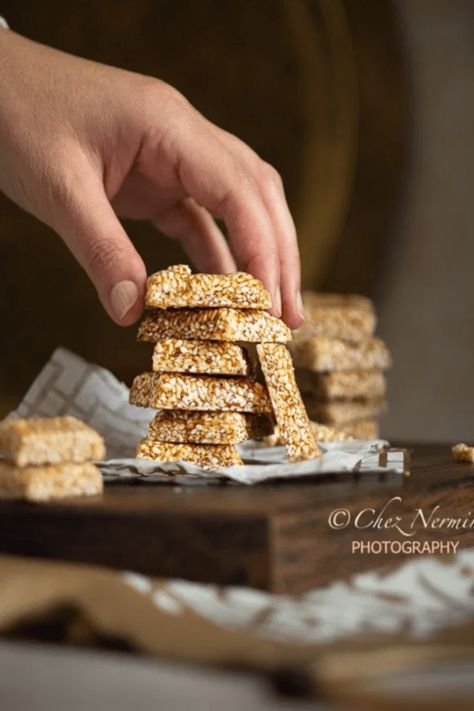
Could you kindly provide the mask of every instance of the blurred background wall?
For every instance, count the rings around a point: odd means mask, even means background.
[[[474,252],[472,235],[473,135],[474,91],[472,87],[474,6],[469,0],[232,0],[86,0],[30,2],[3,1],[2,12],[16,31],[66,51],[160,77],[175,85],[210,119],[238,134],[281,171],[298,229],[305,287],[365,293],[375,299],[380,315],[380,331],[394,352],[395,364],[390,376],[390,409],[383,429],[387,436],[414,439],[472,438],[474,387],[472,375],[474,287],[469,273]],[[3,332],[0,384],[0,416],[13,407],[54,348],[61,344],[108,368],[127,381],[148,363],[147,345],[135,343],[135,329],[118,329],[102,312],[91,285],[55,235],[0,196],[0,316]],[[125,226],[151,271],[185,259],[178,245],[165,240],[148,225],[128,222]]]

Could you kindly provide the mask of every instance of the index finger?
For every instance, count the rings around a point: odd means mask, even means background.
[[[278,239],[264,200],[260,183],[262,178],[257,165],[251,167],[230,149],[197,111],[192,110],[174,122],[166,137],[161,140],[156,150],[145,146],[142,150],[141,164],[146,174],[162,190],[164,183],[171,187],[172,178],[178,183],[183,197],[188,196],[223,220],[227,228],[229,241],[239,266],[261,280],[270,293],[272,300],[272,313],[276,316],[281,316],[280,275],[280,260]],[[164,166],[169,166],[164,176]]]

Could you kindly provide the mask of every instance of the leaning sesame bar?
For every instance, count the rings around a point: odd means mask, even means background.
[[[326,402],[322,402],[312,394],[304,394],[304,401],[308,412],[311,419],[330,425],[334,425],[344,430],[344,424],[353,422],[355,420],[375,418],[383,412],[385,408],[385,401],[382,399],[358,400],[338,400]]]
[[[174,268],[157,272],[148,278],[146,291],[145,302],[147,306],[160,309],[173,308],[192,308],[201,307],[205,308],[226,307],[256,309],[268,309],[272,306],[270,295],[263,285],[261,281],[247,273],[241,272],[226,274],[207,274],[203,273],[193,274]]]
[[[387,369],[391,364],[391,356],[385,344],[380,338],[374,337],[355,343],[338,339],[333,339],[322,336],[307,336],[295,333],[295,340],[289,346],[295,366],[319,372],[323,371],[344,370],[364,370]]]
[[[373,306],[369,299],[353,295],[328,294],[313,292],[304,292],[303,297],[305,322],[302,328],[308,335],[321,335],[333,338],[338,338],[356,341],[362,340],[372,335],[376,325],[376,318]]]
[[[207,469],[213,469],[243,464],[240,456],[234,446],[230,445],[196,444],[178,444],[161,442],[148,438],[141,441],[138,446],[136,454],[138,458],[150,459],[162,462],[188,461]]]
[[[312,393],[323,401],[338,399],[369,398],[379,398],[384,396],[386,391],[386,381],[383,373],[378,370],[359,370],[335,371],[319,373],[303,368],[295,368],[296,380],[301,392]]]
[[[203,309],[159,310],[146,312],[138,330],[138,340],[142,341],[153,342],[166,338],[213,340],[221,341],[264,342],[269,341],[286,342],[291,340],[291,333],[287,326],[280,320],[261,310],[238,310],[230,308],[216,308],[214,309]]]
[[[9,419],[0,423],[0,455],[21,467],[32,465],[54,464],[62,462],[73,462],[78,463],[90,460],[99,460],[105,457],[105,449],[103,439],[95,430],[78,419],[68,416],[62,417],[19,419]]]
[[[474,463],[474,447],[462,443],[452,446],[453,457],[456,461],[460,461]]]
[[[219,341],[208,341],[167,338],[156,342],[153,353],[153,370],[157,372],[175,372],[205,374],[247,375],[251,372],[250,361],[244,348],[234,343]]]
[[[266,413],[271,412],[271,405],[266,388],[261,383],[243,378],[220,378],[216,377],[165,373],[142,373],[135,378],[130,389],[130,403],[139,406],[159,409],[182,410],[227,411]]]
[[[279,427],[281,438],[287,449],[289,460],[296,461],[318,457],[320,453],[303,403],[295,380],[293,367],[290,353],[284,345],[266,343],[257,345],[257,351],[259,359],[271,399],[276,420]]]
[[[93,464],[88,462],[84,463],[66,463],[50,465],[20,467],[4,460],[0,460],[0,499],[25,499],[29,501],[43,501],[78,496],[99,495],[103,490],[103,482],[99,469]]]
[[[270,434],[273,430],[273,423],[271,417],[267,415],[247,415],[237,412],[165,411],[159,411],[149,425],[148,438],[163,442],[176,443],[227,444],[235,444],[250,439],[259,439]]]

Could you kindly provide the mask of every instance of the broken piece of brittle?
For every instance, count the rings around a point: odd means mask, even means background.
[[[458,461],[474,463],[474,446],[469,446],[463,443],[458,444],[453,446],[452,449],[453,456],[456,461]]]

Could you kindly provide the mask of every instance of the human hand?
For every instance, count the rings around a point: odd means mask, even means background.
[[[180,241],[193,263],[204,272],[229,272],[239,268],[261,279],[272,295],[274,315],[282,315],[290,328],[301,325],[300,264],[294,225],[288,209],[279,175],[243,142],[206,120],[180,93],[162,81],[71,56],[30,41],[10,31],[0,31],[0,187],[14,202],[53,228],[58,233],[90,277],[108,314],[120,325],[131,325],[141,314],[146,274],[144,265],[116,216],[151,220],[162,233]],[[213,219],[218,216],[226,225],[230,247]]]

